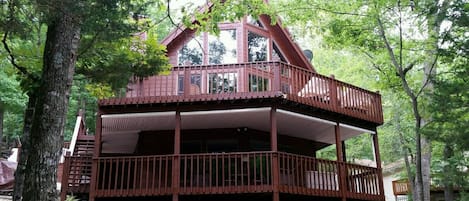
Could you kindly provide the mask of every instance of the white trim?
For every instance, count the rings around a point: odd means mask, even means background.
[[[76,124],[75,125],[73,134],[68,151],[70,152],[70,156],[73,156],[73,152],[75,147],[78,135],[78,134],[80,127],[82,119],[81,115],[80,117],[79,115],[76,120]]]
[[[353,126],[347,124],[339,123],[339,127],[340,126],[347,128],[352,129],[366,133],[375,134],[376,134],[376,132],[371,130],[361,128]]]
[[[110,135],[129,134],[139,134],[137,133],[141,132],[141,130],[123,130],[119,131],[105,131],[101,134],[104,136],[105,134],[106,136]]]
[[[71,157],[72,155],[73,157],[73,153],[76,143],[82,119],[82,117],[81,116],[77,116],[77,117],[74,129],[72,136],[72,138],[70,142],[69,148],[67,149],[63,148],[62,150],[62,154],[59,163],[64,163],[66,153],[69,152]]]
[[[269,107],[264,107],[262,108],[258,108],[242,109],[238,109],[220,110],[203,111],[187,112],[181,112],[181,116],[188,116],[201,115],[220,114],[233,114],[237,113],[254,112],[266,112],[270,111],[271,108]]]
[[[292,112],[280,109],[277,110],[277,111],[284,114],[301,118],[314,121],[317,122],[319,122],[331,125],[336,125],[336,123],[331,121],[326,120],[318,118],[305,115]]]
[[[101,115],[101,118],[104,119],[112,119],[125,118],[129,118],[148,117],[153,117],[168,116],[172,116],[176,115],[176,113],[175,111],[171,111],[169,112],[155,112],[137,113],[131,113],[117,114],[113,114]]]

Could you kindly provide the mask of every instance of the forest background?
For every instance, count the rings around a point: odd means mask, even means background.
[[[200,13],[194,17],[209,20],[195,28],[218,33],[215,24],[221,21],[234,21],[247,14],[255,16],[262,13],[281,17],[283,25],[289,28],[303,49],[312,49],[314,54],[313,64],[318,72],[373,91],[379,91],[382,96],[385,122],[378,130],[382,160],[385,165],[402,160],[407,170],[402,173],[402,178],[411,178],[414,200],[429,200],[429,184],[444,187],[447,201],[454,200],[453,189],[469,189],[469,183],[469,85],[469,29],[469,4],[467,0],[415,1],[411,0],[335,1],[312,0],[282,1],[270,1],[268,6],[258,0],[228,1],[214,4],[222,12]],[[60,44],[62,39],[53,28],[67,26],[57,22],[70,22],[70,39],[80,39],[70,46],[73,62],[63,65],[63,69],[73,69],[74,74],[62,74],[64,85],[70,87],[62,89],[62,112],[55,113],[65,119],[51,128],[56,130],[50,134],[53,143],[69,140],[72,133],[77,112],[83,109],[89,133],[93,133],[98,99],[117,95],[123,92],[128,81],[167,71],[169,67],[164,56],[164,47],[157,43],[182,20],[187,25],[197,7],[197,3],[160,1],[58,1],[35,1],[5,0],[0,2],[1,10],[0,16],[2,43],[0,62],[0,137],[2,151],[20,141],[24,145],[40,143],[47,147],[39,127],[33,127],[28,123],[40,120],[37,107],[42,97],[40,92],[46,83],[57,83],[60,77],[48,77],[50,59],[45,56],[52,44]],[[366,134],[346,141],[347,160],[373,159],[370,142]],[[333,146],[322,151],[317,157],[333,159],[335,151]],[[146,32],[148,36],[146,41],[135,40],[135,33]],[[458,199],[467,200],[469,195],[463,190]],[[130,47],[140,47],[146,54],[141,54]],[[43,200],[38,197],[29,200]],[[32,135],[28,139],[28,129]],[[55,196],[55,191],[47,196]],[[29,171],[25,164],[24,172]]]

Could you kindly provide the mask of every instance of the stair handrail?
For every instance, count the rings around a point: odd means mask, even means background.
[[[70,156],[73,156],[76,143],[78,137],[81,124],[82,120],[82,116],[77,116],[76,122],[75,125],[74,130],[68,151],[70,152]]]
[[[65,156],[67,152],[70,153],[70,156],[73,156],[75,147],[78,137],[81,125],[83,121],[82,120],[82,114],[80,113],[77,117],[74,129],[70,143],[69,148],[64,148],[63,151],[61,158],[60,163],[63,163],[65,159]]]

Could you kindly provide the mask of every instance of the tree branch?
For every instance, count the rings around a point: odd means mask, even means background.
[[[107,23],[106,26],[105,25],[103,29],[101,29],[94,34],[90,42],[84,47],[86,48],[79,48],[82,50],[78,53],[78,57],[82,56],[84,54],[90,49],[91,49],[91,48],[97,40],[101,32],[105,30],[104,29],[108,27],[109,23]]]
[[[12,52],[7,42],[7,40],[9,32],[7,31],[5,31],[4,35],[3,33],[2,43],[4,48],[7,52],[8,54],[8,58],[13,66],[25,76],[34,81],[37,81],[37,78],[34,76],[29,72],[28,72],[27,68],[16,63],[16,61],[15,57]]]
[[[177,30],[182,31],[184,31],[181,25],[180,25],[176,23],[175,22],[170,13],[170,0],[167,0],[167,18],[170,20],[171,24],[177,28]],[[192,36],[193,40],[194,38],[195,40],[201,49],[204,55],[206,55],[207,54],[201,42],[194,36]]]
[[[401,7],[400,5],[401,1],[398,1],[398,5],[399,25],[398,23],[399,31],[399,64],[402,68],[403,62],[403,55],[402,57],[403,49],[403,41],[402,24],[402,16]],[[406,72],[406,70],[404,73],[404,77]]]
[[[401,79],[402,85],[405,91],[410,98],[411,98],[414,103],[414,101],[416,102],[417,101],[417,97],[412,91],[410,88],[406,79],[406,75],[401,65],[399,65],[392,48],[386,36],[384,29],[385,29],[383,24],[379,16],[377,16],[377,20],[379,27],[379,32],[380,36],[385,44],[386,48],[391,59],[391,61]],[[416,116],[420,117],[420,115],[417,108],[414,108],[414,112]]]
[[[418,96],[422,93],[429,83],[431,83],[431,79],[433,79],[433,77],[429,76],[425,79],[425,82],[424,83],[417,93],[417,97]],[[433,73],[432,73],[436,65],[439,55],[437,54],[434,59],[431,65],[431,67],[429,73],[428,71],[429,75],[433,75]]]
[[[362,51],[365,56],[366,56],[370,59],[369,61],[375,69],[384,74],[386,73],[381,69],[379,65],[374,62],[376,60],[370,53],[366,51]]]
[[[303,10],[310,11],[313,9],[319,10],[327,12],[334,14],[341,15],[349,15],[354,16],[367,17],[367,15],[356,13],[354,13],[340,12],[328,9],[317,6],[314,6],[312,5],[308,7],[297,7],[291,8],[291,7],[288,9],[284,9],[278,10],[278,13],[286,12],[291,11]],[[285,8],[288,8],[288,6],[285,6]]]

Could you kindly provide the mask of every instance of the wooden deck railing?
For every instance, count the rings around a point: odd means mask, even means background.
[[[338,162],[314,158],[312,157],[298,155],[283,153],[279,153],[280,181],[280,192],[296,194],[302,194],[318,196],[340,196],[339,181]]]
[[[181,66],[173,67],[172,71],[163,75],[154,76],[128,85],[128,89],[125,97],[132,103],[150,100],[167,102],[188,101],[221,100],[233,98],[245,98],[254,97],[271,92],[281,92],[287,99],[331,111],[377,123],[383,123],[381,100],[381,96],[377,93],[366,90],[334,79],[334,77],[327,77],[305,69],[281,62],[259,62],[255,63],[248,63],[200,66]],[[115,99],[101,100],[101,104],[116,104]]]
[[[63,199],[65,199],[65,195],[69,193],[75,194],[78,193],[88,193],[90,189],[91,176],[92,158],[91,156],[69,156],[68,154],[65,158],[63,170],[63,174],[61,184],[62,182],[62,193],[61,195]]]
[[[181,187],[180,192],[183,194],[201,194],[212,193],[216,194],[223,193],[241,193],[264,192],[272,191],[272,152],[247,152],[245,153],[222,153],[181,155],[181,168],[180,177],[181,181],[180,185]]]
[[[97,179],[94,191],[97,197],[147,196],[160,195],[169,195],[174,193],[187,195],[192,194],[221,194],[244,193],[273,192],[277,183],[279,192],[302,195],[339,197],[344,194],[351,198],[376,200],[374,196],[380,196],[379,182],[378,178],[379,172],[376,168],[341,163],[336,161],[323,160],[310,157],[278,152],[241,152],[239,153],[211,153],[156,156],[108,157],[103,157],[95,159],[97,166]],[[341,178],[340,172],[342,166],[347,173],[345,178]],[[341,179],[346,180],[347,188],[341,189]],[[274,181],[274,175],[278,175],[278,182]],[[179,164],[176,168],[172,164]],[[174,163],[177,158],[179,163]],[[278,171],[273,167],[279,167]],[[278,165],[274,166],[276,160]],[[179,183],[174,186],[175,181]],[[173,168],[177,169],[174,173]]]
[[[108,157],[96,159],[97,165],[97,178],[96,189],[93,189],[97,197],[113,197],[140,196],[163,195],[171,193],[172,165],[173,158],[170,154],[165,156],[149,156],[127,157]]]
[[[346,176],[347,193],[347,197],[358,199],[371,199],[374,197],[378,196],[382,193],[384,189],[380,189],[380,171],[376,168],[363,166],[352,164],[345,164]]]
[[[402,180],[398,180],[392,181],[393,191],[394,195],[406,195],[410,193],[410,184],[408,180],[406,179],[400,179]]]

